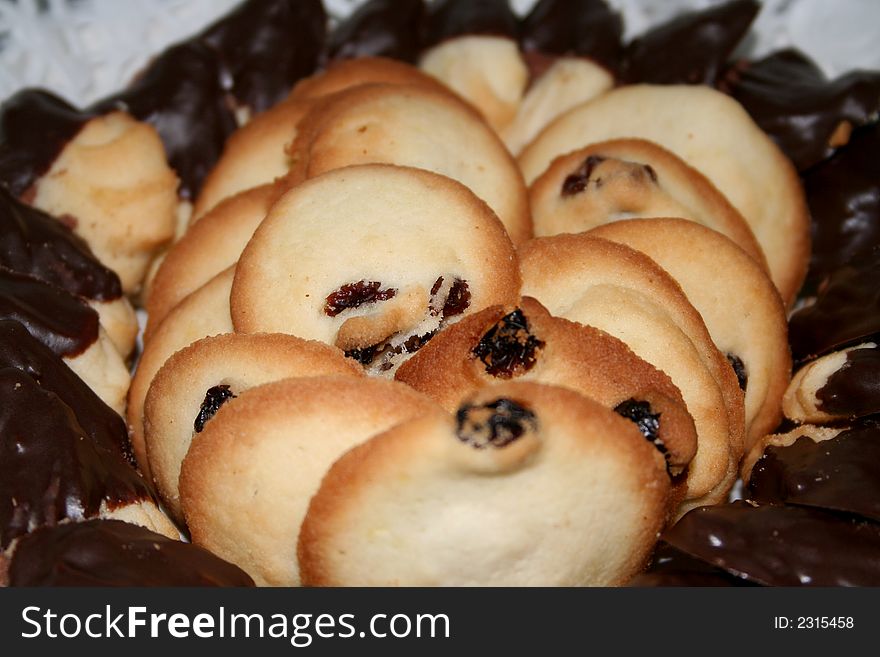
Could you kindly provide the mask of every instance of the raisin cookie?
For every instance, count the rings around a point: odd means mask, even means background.
[[[623,342],[597,329],[553,316],[533,298],[525,297],[518,306],[494,306],[465,318],[440,333],[397,370],[395,377],[429,396],[451,412],[458,408],[463,399],[483,387],[511,380],[528,381],[565,387],[585,395],[636,423],[642,433],[665,454],[671,473],[677,475],[689,464],[696,450],[697,441],[695,428],[679,391],[666,375],[634,354]]]
[[[787,318],[783,302],[769,277],[745,252],[720,233],[693,222],[682,219],[657,218],[613,222],[592,230],[589,234],[621,243],[645,253],[673,277],[702,317],[714,342],[732,366],[744,395],[746,432],[745,450],[777,426],[781,417],[780,405],[791,374],[791,359],[787,335]]]
[[[442,412],[431,401],[399,382],[343,376],[324,376],[283,380],[251,388],[223,405],[192,445],[182,465],[180,480],[181,503],[194,542],[241,567],[260,585],[292,586],[300,583],[296,554],[298,533],[309,502],[331,464],[347,450],[398,423],[424,415]]]
[[[810,251],[809,216],[797,172],[790,162],[736,101],[724,94],[704,86],[670,85],[632,85],[619,88],[574,108],[551,123],[518,157],[527,182],[531,184],[548,168],[556,157],[597,142],[621,138],[639,138],[652,141],[671,151],[710,180],[748,222],[766,257],[772,278],[784,301],[791,305],[804,278]]]
[[[152,258],[174,235],[178,207],[177,177],[167,164],[162,144],[154,128],[122,112],[114,112],[88,121],[65,147],[45,174],[36,181],[31,195],[34,206],[53,215],[66,218],[75,232],[84,238],[101,261],[119,275],[124,292],[131,294],[138,291]]]
[[[699,447],[688,471],[683,509],[698,503],[722,500],[734,481],[743,446],[744,420],[743,396],[732,368],[712,341],[703,321],[675,281],[647,256],[626,246],[583,234],[532,239],[520,252],[523,277],[523,294],[535,297],[553,314],[601,329],[622,340],[639,356],[667,374],[679,389],[696,426]]]
[[[168,510],[178,519],[182,519],[178,485],[180,466],[192,442],[222,405],[251,387],[284,378],[326,375],[364,376],[362,369],[338,349],[322,343],[280,334],[225,334],[202,339],[175,353],[155,375],[144,403],[144,437],[152,478]]]
[[[561,586],[622,584],[642,569],[667,518],[671,487],[662,455],[628,421],[590,399],[566,389],[531,383],[506,383],[485,388],[461,405],[454,417],[435,413],[402,423],[348,452],[333,465],[310,504],[300,533],[298,555],[304,585],[404,586]]]
[[[749,226],[740,214],[720,192],[701,174],[672,153],[658,145],[639,139],[621,139],[598,143],[556,158],[550,167],[530,185],[530,199],[536,236],[583,232],[600,225],[620,220],[644,217],[682,217],[710,227],[724,234],[746,251],[766,269],[765,257]]]
[[[205,337],[233,332],[229,309],[229,300],[235,268],[229,268],[186,297],[172,310],[155,330],[150,341],[146,343],[131,381],[126,410],[126,417],[133,450],[139,466],[146,476],[150,477],[149,463],[147,459],[144,435],[143,419],[144,403],[150,386],[156,373],[171,355],[196,341]]]
[[[424,170],[376,164],[336,169],[293,188],[275,203],[243,252],[235,271],[231,302],[232,321],[237,332],[283,332],[336,345],[373,372],[391,376],[394,369],[445,324],[490,305],[515,302],[519,295],[520,278],[516,254],[505,230],[492,211],[469,190],[453,180]]]

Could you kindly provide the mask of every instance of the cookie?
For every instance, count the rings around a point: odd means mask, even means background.
[[[99,316],[84,300],[38,279],[18,274],[0,266],[0,320],[13,320],[20,323],[37,339],[59,356],[106,403],[119,413],[123,412],[129,383],[129,372],[122,358],[99,323]]]
[[[669,151],[651,142],[639,139],[619,139],[595,144],[556,158],[547,170],[533,182],[530,188],[530,199],[536,236],[583,232],[600,225],[624,219],[655,217],[678,217],[685,218],[721,232],[747,252],[766,270],[767,266],[763,252],[743,217],[703,175]]]
[[[775,429],[781,418],[781,400],[790,378],[791,359],[787,335],[787,318],[783,302],[769,277],[748,255],[720,233],[693,222],[682,219],[656,218],[612,222],[592,230],[589,234],[621,243],[645,253],[673,277],[702,317],[713,341],[732,366],[745,399],[746,450],[760,438]]]
[[[670,486],[662,456],[631,423],[586,397],[565,389],[531,383],[505,383],[482,389],[460,407],[455,416],[432,414],[404,422],[346,453],[330,469],[312,500],[300,533],[298,555],[304,585],[397,586],[608,586],[622,584],[643,568],[668,513]]]
[[[834,352],[810,362],[796,373],[785,392],[782,405],[786,417],[798,423],[831,423],[841,420],[850,420],[880,412],[880,353],[875,342],[868,342]]]
[[[152,478],[167,508],[175,518],[182,519],[178,486],[180,467],[190,445],[223,403],[239,395],[246,389],[268,382],[291,377],[330,375],[364,376],[363,370],[334,347],[282,334],[226,334],[202,339],[177,352],[167,360],[154,377],[144,403],[144,437]]]
[[[808,425],[785,434],[769,437],[761,453],[753,455],[754,465],[745,473],[746,491],[750,499],[767,504],[791,504],[814,507],[880,521],[880,428],[875,418],[858,421],[846,426],[823,428]]]
[[[131,381],[126,409],[126,419],[134,453],[138,464],[147,478],[151,479],[144,438],[143,415],[144,402],[154,376],[168,358],[181,349],[204,337],[232,332],[233,328],[229,314],[229,298],[234,272],[233,268],[229,268],[186,297],[168,314],[163,322],[156,328],[150,341],[146,343]]]
[[[635,422],[647,439],[651,440],[664,454],[672,474],[678,475],[694,457],[697,441],[694,425],[679,391],[667,376],[635,355],[623,342],[597,329],[553,316],[533,298],[525,297],[518,306],[494,306],[465,318],[441,332],[396,371],[395,378],[426,394],[453,413],[465,398],[479,389],[509,380],[534,382],[568,388],[585,395]]]
[[[633,352],[665,373],[679,389],[696,426],[699,446],[688,471],[683,509],[702,501],[719,501],[725,497],[736,476],[736,470],[743,448],[744,417],[743,396],[731,367],[712,341],[701,317],[672,278],[647,256],[623,245],[582,234],[534,239],[520,250],[524,295],[535,297],[553,314],[603,330],[625,342]]]
[[[125,437],[88,432],[80,423],[75,412],[58,394],[44,387],[28,372],[12,367],[0,369],[0,516],[0,551],[7,552],[14,540],[41,526],[56,524],[65,519],[77,521],[95,517],[125,519],[170,536],[178,536],[174,526],[159,509],[146,483],[124,458],[118,446]]]
[[[121,112],[114,112],[90,120],[63,149],[50,168],[34,185],[32,203],[38,208],[68,221],[75,232],[86,240],[98,258],[119,275],[124,292],[137,293],[153,255],[173,237],[177,207],[177,177],[167,164],[162,144],[154,128]]]
[[[496,132],[501,132],[513,121],[529,81],[529,72],[515,40],[505,36],[481,35],[464,35],[445,40],[424,51],[419,62],[419,68],[439,80],[475,107]]]
[[[150,293],[144,304],[149,317],[143,340],[149,341],[155,329],[169,312],[186,296],[235,263],[259,224],[267,214],[271,201],[274,197],[271,185],[265,185],[236,194],[223,201],[196,223],[170,248],[158,269],[150,287]]]
[[[296,586],[301,582],[296,558],[297,536],[310,499],[330,465],[347,450],[386,429],[405,420],[441,411],[430,401],[399,382],[343,376],[326,376],[283,380],[252,388],[224,404],[192,445],[183,462],[180,479],[181,502],[194,543],[240,566],[260,585]]]
[[[288,176],[282,184],[287,187],[334,169],[355,164],[382,163],[421,168],[453,178],[468,187],[496,213],[516,244],[529,238],[532,232],[526,188],[516,164],[500,140],[473,109],[447,93],[411,85],[370,84],[358,86],[328,97],[317,105],[301,122],[290,152],[292,164]]]
[[[516,255],[504,228],[488,207],[460,183],[428,171],[376,164],[334,170],[291,189],[273,206],[242,254],[235,272],[231,301],[232,322],[237,332],[281,332],[336,345],[374,373],[393,375],[393,369],[444,325],[490,305],[513,302],[518,298],[520,281]]]
[[[398,84],[420,86],[449,95],[453,95],[447,87],[414,66],[384,57],[358,57],[360,58],[333,61],[323,70],[297,83],[288,96],[287,101],[304,101],[315,100],[362,84]]]
[[[735,100],[715,90],[700,86],[678,86],[632,85],[616,89],[590,102],[577,106],[553,122],[520,154],[519,159],[527,183],[531,184],[545,171],[556,157],[595,142],[621,138],[638,138],[652,141],[672,152],[709,179],[742,215],[750,226],[767,259],[772,278],[784,301],[791,305],[804,278],[810,250],[809,217],[797,173],[792,165]]]
[[[225,143],[222,155],[206,178],[193,208],[191,224],[197,222],[224,200],[246,190],[265,185],[286,174],[289,164],[286,148],[293,140],[297,131],[297,125],[310,108],[310,103],[285,101],[254,117],[233,133]]]
[[[90,520],[39,529],[18,540],[9,567],[9,585],[31,587],[104,586],[149,587],[164,586],[253,586],[253,581],[240,569],[197,546],[172,539],[142,527],[116,520]]]
[[[558,57],[537,78],[532,80],[517,108],[513,120],[499,132],[510,153],[516,155],[541,132],[546,125],[571,108],[599,96],[614,86],[614,78],[608,70],[588,59],[576,57]]]
[[[21,202],[0,185],[0,265],[19,274],[32,277],[83,298],[100,314],[101,322],[120,354],[126,357],[132,352],[138,328],[134,311],[129,302],[122,294],[122,287],[118,275],[100,263],[84,240],[73,232],[70,227],[48,214]]]

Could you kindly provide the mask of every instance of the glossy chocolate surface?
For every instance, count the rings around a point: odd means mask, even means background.
[[[848,131],[875,120],[880,109],[880,72],[854,71],[829,81],[814,62],[801,52],[787,48],[752,63],[740,63],[730,68],[721,86],[742,104],[761,128],[768,133],[800,170],[804,171],[829,156],[836,147],[846,143]]]
[[[27,328],[30,333],[59,356],[74,356],[84,351],[97,340],[99,323],[97,313],[81,299],[61,289],[34,278],[18,274],[0,266],[0,320],[8,319],[18,321]]]
[[[789,339],[795,363],[800,363],[845,346],[857,344],[880,334],[880,246],[872,252],[870,256],[836,270],[820,288],[815,303],[794,313],[789,322]]]
[[[146,70],[126,89],[95,104],[91,110],[101,113],[121,109],[154,126],[163,142],[169,163],[180,178],[179,194],[184,198],[194,198],[207,174],[219,158],[226,140],[236,126],[231,99],[221,85],[221,68],[214,50],[206,45],[195,41],[185,43],[166,50],[150,63]]]
[[[636,577],[627,585],[631,587],[717,587],[756,586],[751,582],[737,577],[719,568],[712,566],[681,551],[661,541],[654,552],[651,564],[647,570]]]
[[[507,0],[438,0],[429,4],[424,23],[423,47],[427,48],[450,38],[466,35],[484,35],[508,37],[516,40],[518,32],[518,19]]]
[[[744,501],[729,504],[703,507],[691,511],[663,534],[663,539],[675,548],[732,574],[760,584],[778,586],[880,586],[880,524],[813,508],[790,505],[783,506],[769,505],[754,507]]]
[[[100,399],[66,364],[47,347],[32,336],[24,326],[13,320],[0,320],[0,369],[10,368],[22,372],[38,383],[42,389],[55,394],[61,401],[72,409],[79,425],[95,443],[112,449],[126,462],[134,464],[124,420]]]
[[[424,17],[425,5],[423,0],[370,0],[360,6],[338,24],[328,37],[327,56],[331,59],[342,59],[369,56],[385,56],[412,63],[417,61],[421,49],[420,26]]]
[[[238,567],[223,560],[204,549],[194,545],[173,540],[139,526],[115,520],[92,520],[38,529],[20,540],[10,563],[9,576],[11,586],[254,586],[252,579]]]
[[[19,201],[0,184],[0,265],[21,274],[29,275],[87,299],[108,300],[119,298],[122,294],[121,284],[117,275],[98,261],[85,242],[57,219]]]
[[[622,78],[627,83],[675,84],[703,84],[714,85],[725,66],[730,55],[745,35],[760,8],[760,3],[755,0],[733,0],[724,4],[697,11],[687,12],[663,24],[653,28],[634,40],[626,47]]]
[[[851,513],[880,521],[880,425],[876,419],[872,421],[864,421],[828,440],[817,442],[804,435],[787,447],[769,446],[754,466],[748,485],[748,492],[754,500],[764,502],[785,502]]]
[[[842,368],[830,376],[824,386],[817,391],[817,397],[820,401],[819,409],[834,415],[844,416],[852,419],[880,412],[880,348],[867,348],[850,351]]]
[[[210,26],[197,39],[216,51],[222,72],[222,80],[228,80],[228,89],[239,104],[245,105],[255,112],[264,111],[285,97],[298,80],[312,74],[319,63],[324,47],[327,22],[327,16],[321,0],[249,0]]]
[[[621,15],[612,9],[602,0],[538,0],[520,25],[520,39],[523,50],[527,52],[539,52],[552,55],[571,55],[589,58],[614,72],[619,68],[623,53],[623,21]]]
[[[0,186],[5,185],[16,198],[26,193],[32,186],[51,166],[64,147],[93,115],[79,110],[59,97],[43,89],[23,89],[5,101],[0,108]]]
[[[151,498],[145,483],[135,470],[120,456],[116,445],[101,443],[91,439],[79,423],[73,409],[54,393],[41,387],[26,373],[14,368],[0,369],[0,549],[6,549],[12,540],[40,526],[53,525],[66,518],[78,520],[97,516],[104,501],[110,509]]]
[[[854,259],[861,258],[880,245],[880,157],[880,122],[858,130],[853,134],[848,145],[838,151],[829,159],[805,172],[802,176],[807,201],[811,215],[812,249],[806,286],[808,290],[814,288],[827,276],[837,269],[850,264]]]

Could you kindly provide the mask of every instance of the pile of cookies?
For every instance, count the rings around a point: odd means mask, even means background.
[[[836,102],[805,136],[780,119],[768,136],[761,116],[791,117],[784,99],[767,110],[760,74],[780,63],[726,64],[760,6],[741,0],[683,16],[623,46],[621,18],[600,0],[541,0],[522,18],[503,1],[369,1],[329,31],[321,2],[251,0],[206,30],[160,55],[130,88],[81,111],[45,91],[25,90],[5,103],[0,118],[0,291],[3,389],[0,568],[12,585],[81,583],[277,585],[622,585],[644,571],[665,528],[664,550],[707,514],[751,511],[722,504],[741,475],[761,514],[802,513],[804,501],[778,488],[792,465],[778,454],[800,438],[846,442],[873,433],[877,394],[875,259],[853,303],[836,274],[809,300],[831,265],[811,263],[809,198],[791,157],[797,151],[816,172],[853,152],[866,128],[844,135],[880,111],[880,76],[870,74],[798,87]],[[876,561],[877,516],[869,515],[862,549]],[[147,311],[141,350],[135,355],[136,305]],[[793,380],[788,315],[799,303],[791,328],[799,370]],[[107,563],[104,573],[82,572],[85,561]],[[830,505],[836,511],[863,517],[865,509]],[[158,554],[133,558],[152,539]],[[784,434],[785,422],[813,424]],[[780,60],[807,72],[805,59]]]

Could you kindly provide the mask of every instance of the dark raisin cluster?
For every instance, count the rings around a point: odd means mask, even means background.
[[[635,423],[644,437],[653,443],[661,453],[665,454],[667,450],[659,436],[660,420],[661,413],[653,413],[650,403],[645,401],[638,401],[632,398],[622,402],[616,406],[614,410],[623,417]]]
[[[538,351],[546,344],[530,333],[527,319],[519,308],[504,317],[485,333],[480,341],[471,352],[483,362],[487,373],[495,377],[507,379],[520,375],[529,370],[535,365]]]
[[[563,183],[561,193],[563,197],[571,196],[583,192],[586,188],[595,167],[607,159],[603,156],[589,155],[578,169],[566,177]]]
[[[729,352],[726,356],[735,373],[741,390],[745,392],[748,382],[748,375],[746,371],[745,365],[739,357]]]
[[[204,428],[205,424],[212,418],[223,404],[230,399],[236,398],[235,394],[231,392],[229,385],[218,385],[208,389],[197,416],[194,422],[194,429],[196,433],[200,433]]]
[[[373,281],[368,282],[363,280],[343,285],[336,291],[327,296],[324,307],[325,314],[333,318],[345,310],[359,307],[364,304],[388,300],[394,297],[397,291],[395,288],[381,289],[381,282]]]
[[[534,413],[520,404],[510,399],[502,398],[482,405],[466,404],[459,408],[456,415],[457,426],[456,435],[462,441],[477,449],[489,447],[501,448],[515,441],[529,431],[537,431],[537,419]]]

